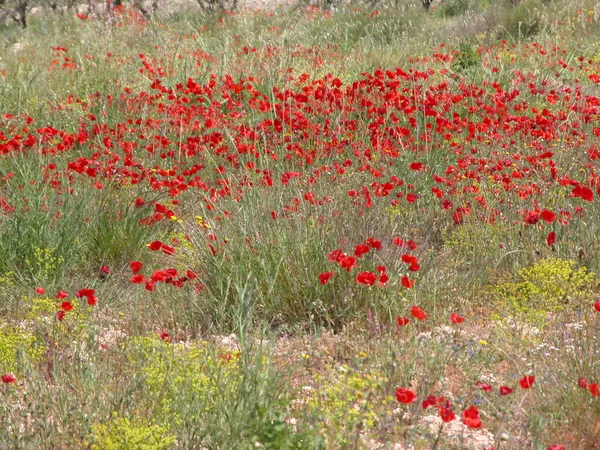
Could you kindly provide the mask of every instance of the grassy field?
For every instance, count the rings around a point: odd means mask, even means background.
[[[26,31],[13,24],[0,27],[0,449],[371,449],[600,450],[600,8],[593,0],[525,0],[516,5],[504,1],[446,0],[426,9],[418,0],[399,0],[394,4],[351,5],[334,9],[303,6],[284,12],[158,13],[150,19],[127,7],[97,16],[66,14],[30,16]]]

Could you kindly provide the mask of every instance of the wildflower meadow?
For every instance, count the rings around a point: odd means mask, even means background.
[[[176,449],[600,450],[600,5],[594,0],[386,0],[277,3],[165,0],[78,4],[70,0],[0,0],[0,449],[172,450]]]

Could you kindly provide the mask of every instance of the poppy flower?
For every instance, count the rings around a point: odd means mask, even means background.
[[[548,246],[552,246],[556,241],[556,233],[553,231],[549,233],[546,239],[547,243]]]
[[[492,390],[492,386],[488,384],[478,381],[476,384],[477,388],[478,387],[485,392],[491,392]]]
[[[420,321],[427,319],[428,317],[424,310],[417,306],[413,306],[411,309],[411,315],[416,319]]]
[[[594,195],[593,191],[590,189],[586,187],[582,186],[577,186],[572,190],[571,195],[573,197],[579,197],[586,201],[590,201],[589,202],[593,201]]]
[[[65,301],[61,303],[61,309],[64,311],[70,311],[74,308],[73,307],[72,303],[68,301]]]
[[[587,389],[588,387],[588,383],[586,379],[582,377],[580,377],[578,381],[578,385],[580,388]]]
[[[357,273],[356,279],[357,283],[366,285],[371,286],[377,281],[377,276],[374,274],[370,272],[362,272],[358,274]]]
[[[367,238],[366,243],[368,246],[376,250],[380,250],[382,247],[382,245],[380,241],[376,239],[372,238]]]
[[[422,405],[423,409],[427,409],[430,406],[435,406],[438,402],[437,397],[430,395],[424,401],[423,399]]]
[[[351,269],[356,266],[356,258],[352,256],[344,256],[340,261],[339,263],[342,268],[346,269],[349,273]]]
[[[503,396],[511,394],[513,391],[513,389],[507,386],[501,386],[499,389],[501,395]]]
[[[136,284],[140,284],[145,282],[146,281],[144,276],[141,274],[137,274],[130,278],[130,282]]]
[[[450,321],[454,324],[458,324],[464,322],[464,318],[456,313],[452,312],[450,316]]]
[[[519,382],[520,386],[524,389],[528,389],[533,386],[533,385],[535,381],[535,377],[530,375],[531,376],[526,376],[519,380]]]
[[[77,298],[86,297],[88,305],[92,306],[96,305],[97,301],[97,299],[95,295],[95,290],[93,289],[89,289],[85,288],[87,289],[81,289],[77,291],[76,296]]]
[[[1,379],[4,384],[15,383],[16,383],[16,377],[12,374],[4,374],[6,375],[2,375]]]
[[[406,317],[398,317],[396,321],[398,326],[401,327],[403,327],[407,325],[410,321],[410,319]]]
[[[539,220],[539,216],[538,212],[534,211],[526,211],[524,218],[524,219],[526,223],[531,225],[536,224]]]
[[[161,249],[166,255],[172,255],[175,253],[175,249],[172,247],[165,244],[162,244]]]
[[[45,294],[45,289],[41,287],[37,287],[36,286],[35,291],[38,295],[42,295]]]
[[[596,301],[593,306],[596,311],[599,312],[600,312],[600,301]]]
[[[160,332],[160,339],[165,342],[172,342],[172,338],[170,334],[166,332],[162,332],[161,334]]]
[[[403,276],[401,280],[402,285],[407,289],[411,289],[414,285],[414,280],[409,279],[407,276]]]
[[[549,446],[547,450],[564,450],[564,449],[563,445],[558,444],[554,444],[554,445]]]
[[[368,253],[370,249],[368,245],[364,244],[358,244],[355,249],[354,254],[356,257],[361,258],[364,254]]]
[[[410,390],[403,388],[397,388],[395,393],[397,401],[404,404],[409,404],[413,402],[416,398],[416,395]]]
[[[456,416],[452,409],[448,407],[441,407],[439,410],[440,416],[443,421],[443,422],[447,423],[453,421],[456,417]]]
[[[136,274],[142,269],[143,265],[141,262],[137,261],[133,261],[131,262],[130,263],[130,267],[133,273]]]
[[[63,299],[67,297],[68,297],[68,293],[65,291],[59,290],[56,296],[56,299]]]
[[[110,268],[108,266],[104,265],[100,267],[100,269],[102,273],[106,274],[106,275],[110,274]]]
[[[380,286],[385,286],[389,280],[389,277],[387,273],[383,272],[380,276],[379,283]]]
[[[589,385],[589,390],[592,396],[597,397],[599,397],[600,395],[600,389],[598,384],[597,383],[593,383]]]
[[[153,251],[158,251],[162,246],[163,245],[161,241],[152,241],[149,245],[148,243],[148,248]]]
[[[553,222],[556,218],[556,214],[553,212],[545,209],[541,211],[540,215],[541,219],[548,223],[549,223]]]
[[[469,428],[473,428],[476,429],[480,428],[482,424],[480,418],[479,412],[477,407],[473,405],[465,410],[463,412],[463,418],[462,422]]]
[[[66,316],[66,312],[63,310],[58,310],[56,316],[57,314],[57,320],[59,321],[63,321],[64,317]]]
[[[325,273],[321,273],[318,277],[320,281],[321,285],[325,285],[334,274],[334,272],[323,272]]]
[[[191,270],[187,270],[186,273],[186,277],[189,279],[195,279],[197,278],[197,274],[193,271]]]
[[[410,169],[414,171],[419,171],[423,170],[423,163],[421,162],[414,162],[409,165]]]
[[[403,254],[401,257],[402,261],[407,264],[411,265],[417,263],[418,263],[418,259],[416,256],[407,254]]]

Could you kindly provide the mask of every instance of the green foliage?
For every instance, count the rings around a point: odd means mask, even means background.
[[[126,418],[120,418],[115,416],[108,423],[102,424],[96,424],[92,426],[93,440],[92,449],[97,450],[166,450],[172,447],[175,442],[175,436],[169,434],[167,428],[159,425],[150,425],[139,419],[130,420]]]
[[[444,17],[453,17],[462,15],[466,13],[477,5],[477,0],[446,0],[440,2],[437,9],[438,13]]]
[[[5,326],[0,329],[0,372],[3,373],[13,372],[18,373],[24,369],[24,364],[35,364],[39,362],[46,350],[45,346],[40,344],[34,335],[14,327],[9,326]]]
[[[464,72],[477,67],[481,66],[481,56],[476,46],[470,42],[461,42],[458,48],[458,55],[453,59],[452,64],[452,69],[456,72]]]
[[[520,281],[503,283],[492,287],[492,294],[501,311],[508,309],[509,313],[517,315],[530,323],[543,324],[549,314],[556,313],[568,306],[574,308],[580,306],[583,300],[588,300],[593,297],[592,283],[596,276],[584,267],[577,268],[575,261],[555,258],[547,258],[539,261],[529,267],[519,270],[518,275]]]
[[[177,433],[179,439],[186,448],[196,448],[200,446],[226,448],[244,448],[253,446],[257,441],[267,448],[308,448],[301,445],[306,439],[291,430],[281,419],[281,412],[286,400],[281,379],[274,371],[265,356],[258,354],[252,356],[218,349],[202,343],[189,348],[181,344],[172,344],[149,338],[140,338],[132,341],[130,352],[132,363],[144,376],[156,422],[168,426],[171,431]]]
[[[365,433],[376,426],[380,415],[377,407],[382,405],[381,398],[387,379],[376,373],[364,374],[344,365],[339,367],[337,371],[315,376],[316,392],[308,401],[308,407],[315,420],[321,428],[321,433],[326,436],[329,443],[351,448],[356,444],[355,440],[360,434]]]
[[[542,10],[545,6],[537,0],[528,0],[520,2],[517,6],[506,9],[501,24],[501,36],[505,37],[520,38],[530,38],[539,33],[542,29]]]

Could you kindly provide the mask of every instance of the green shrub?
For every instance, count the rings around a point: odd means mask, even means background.
[[[108,423],[93,425],[93,443],[91,448],[95,450],[166,450],[172,447],[175,442],[175,436],[169,434],[167,428],[159,425],[151,425],[146,423],[140,419],[130,420],[126,418],[120,418],[115,416]]]
[[[32,334],[10,326],[5,326],[0,329],[0,373],[17,372],[21,372],[23,363],[26,362],[33,364],[38,363],[47,348],[39,344],[35,336]]]
[[[502,283],[493,287],[492,292],[496,302],[501,310],[508,309],[509,314],[517,315],[530,323],[542,325],[549,314],[559,312],[567,306],[579,306],[583,300],[593,297],[592,285],[595,275],[583,267],[577,268],[575,261],[555,258],[548,258],[537,262],[529,267],[519,270],[518,274],[520,281]]]

